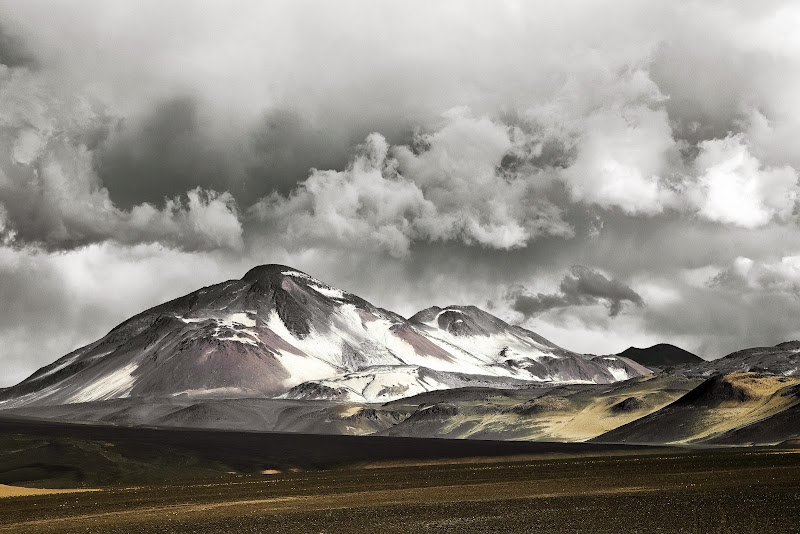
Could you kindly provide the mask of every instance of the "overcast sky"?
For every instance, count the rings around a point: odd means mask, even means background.
[[[800,158],[800,4],[791,1],[569,0],[558,2],[195,1],[101,1],[5,0],[0,7],[0,387],[10,385],[71,350],[96,339],[132,314],[203,286],[240,276],[257,263],[285,263],[407,316],[429,305],[474,304],[576,351],[602,354],[668,341],[707,358],[800,337],[800,235],[798,201]]]

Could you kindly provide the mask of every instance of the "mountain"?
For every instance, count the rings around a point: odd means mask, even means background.
[[[436,437],[482,439],[503,439],[570,442],[587,440],[645,416],[671,403],[697,385],[697,380],[666,374],[657,374],[611,384],[571,384],[542,386],[536,389],[514,390],[463,389],[452,391],[436,391],[387,403],[383,409],[412,414],[381,431],[382,435],[420,437]]]
[[[706,361],[690,352],[670,344],[660,343],[647,348],[642,348],[630,347],[617,355],[627,358],[647,367],[662,367],[673,366],[683,364],[698,364]]]
[[[789,376],[800,374],[800,341],[788,341],[769,347],[755,347],[734,352],[722,358],[707,362],[697,367],[698,371],[720,373],[751,372],[759,372]]]
[[[62,357],[19,383],[0,392],[0,408],[40,405],[59,405],[120,399],[209,398],[267,398],[383,402],[428,391],[472,385],[503,388],[551,382],[609,383],[650,373],[648,369],[622,356],[591,357],[570,352],[527,330],[509,324],[472,306],[432,307],[418,313],[408,320],[290,267],[264,264],[249,271],[242,278],[210,286],[140,313],[111,330],[105,337]]]
[[[434,390],[380,404],[335,400],[304,400],[265,398],[191,398],[186,395],[164,398],[124,398],[56,405],[27,405],[0,411],[0,417],[101,423],[128,426],[170,427],[325,434],[376,435],[455,438],[491,440],[584,441],[652,413],[676,400],[699,384],[702,380],[661,373],[608,384],[570,383],[530,383],[514,388],[493,388],[479,383],[453,389]]]
[[[737,351],[717,360],[679,364],[669,369],[666,374],[691,380],[702,380],[695,388],[673,402],[647,415],[595,437],[594,441],[636,443],[774,444],[800,437],[800,341],[789,341],[770,347],[756,347]]]
[[[607,432],[593,439],[598,442],[629,443],[661,443],[684,444],[708,443],[743,444],[772,444],[800,437],[800,377],[747,372],[712,376],[673,402],[649,414]]]

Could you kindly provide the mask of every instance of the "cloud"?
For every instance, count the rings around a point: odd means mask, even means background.
[[[171,198],[196,187],[211,189],[225,185],[222,177],[226,176],[231,166],[225,159],[224,153],[228,148],[219,140],[209,138],[201,125],[203,119],[199,103],[189,96],[181,95],[154,103],[152,111],[145,116],[114,121],[93,149],[93,165],[98,178],[109,192],[109,196],[114,203],[125,210],[143,202],[154,204],[162,202],[165,197]]]
[[[446,115],[446,124],[435,133],[417,136],[414,146],[390,147],[383,136],[371,133],[345,171],[315,171],[287,197],[276,192],[255,205],[250,214],[288,244],[335,242],[351,246],[382,250],[396,257],[407,254],[413,241],[458,241],[501,250],[524,247],[532,240],[543,235],[570,237],[573,230],[562,218],[560,209],[546,198],[545,190],[548,181],[533,176],[502,172],[499,168],[503,159],[512,149],[511,128],[484,118],[474,118],[466,110],[455,110]]]
[[[572,266],[569,274],[565,275],[560,284],[558,293],[544,294],[529,294],[524,287],[514,287],[507,293],[506,298],[510,299],[512,309],[522,314],[527,319],[550,309],[577,306],[587,306],[603,303],[608,307],[608,313],[611,318],[618,315],[622,309],[624,302],[629,302],[639,307],[643,307],[645,303],[641,296],[627,285],[615,279],[610,279],[596,270],[583,266]]]
[[[242,229],[238,219],[237,206],[231,195],[195,187],[184,196],[164,200],[163,209],[144,202],[126,211],[115,206],[93,166],[92,144],[108,126],[108,119],[91,100],[78,93],[65,98],[29,69],[11,69],[0,66],[0,200],[4,213],[4,235],[21,245],[31,243],[54,249],[67,249],[107,240],[114,240],[122,243],[163,242],[183,249],[238,248],[242,243]]]
[[[646,60],[639,65],[633,64],[619,71],[596,66],[581,74],[589,80],[571,79],[549,105],[528,110],[525,118],[541,125],[546,135],[551,132],[561,139],[560,145],[572,148],[572,157],[567,160],[560,177],[567,185],[573,200],[592,204],[609,209],[619,209],[628,214],[657,214],[674,202],[668,174],[677,159],[678,149],[664,104],[668,99],[651,79]],[[598,58],[604,66],[608,58]]]
[[[569,10],[509,3],[477,3],[467,10],[447,1],[434,7],[416,1],[397,8],[356,2],[343,6],[243,3],[235,11],[211,3],[199,8],[194,2],[119,2],[109,6],[86,2],[63,6],[35,1],[7,3],[0,14],[20,37],[13,49],[24,49],[41,67],[39,81],[65,88],[57,96],[88,94],[105,118],[87,147],[99,184],[113,204],[124,211],[144,202],[156,205],[194,188],[228,192],[245,208],[275,191],[286,197],[312,168],[342,171],[347,165],[354,146],[376,131],[396,148],[411,144],[411,131],[438,138],[438,153],[394,151],[405,177],[416,183],[465,174],[465,168],[432,158],[454,151],[446,136],[465,135],[455,120],[442,127],[441,112],[462,105],[498,129],[506,129],[512,145],[502,156],[527,175],[506,188],[500,181],[486,208],[458,212],[443,233],[461,232],[463,242],[489,246],[520,247],[538,234],[548,234],[571,202],[632,215],[656,216],[670,209],[727,224],[759,225],[772,212],[783,213],[773,201],[751,207],[749,219],[729,220],[706,168],[692,165],[695,156],[713,160],[713,144],[731,134],[745,136],[763,174],[789,171],[785,165],[797,165],[792,140],[800,130],[800,113],[791,90],[800,79],[778,84],[800,59],[774,34],[797,14],[789,4],[774,3],[754,10],[743,5],[694,5],[678,9],[671,3],[599,2],[573,1]],[[560,204],[530,192],[530,184],[545,179],[559,178],[571,196]],[[543,217],[540,229],[507,197],[522,194],[534,199]],[[467,157],[483,158],[466,184],[480,186],[476,171],[491,160],[498,147],[486,129],[485,145]],[[433,203],[440,207],[453,192],[452,188]],[[441,21],[448,22],[448,39],[441,39]],[[64,24],[46,24],[55,17]]]
[[[785,221],[793,214],[798,198],[798,172],[790,166],[777,167],[766,167],[751,154],[742,135],[738,134],[723,139],[705,140],[698,145],[700,151],[695,161],[699,176],[689,193],[693,195],[701,216],[713,221],[750,228],[766,225],[774,220]]]
[[[726,268],[710,279],[709,283],[711,287],[728,289],[740,293],[748,294],[759,293],[788,294],[800,298],[800,255],[788,255],[772,261],[766,260],[756,261],[746,257],[738,257]]]
[[[414,184],[397,173],[395,160],[388,159],[388,146],[384,138],[377,133],[368,137],[345,171],[315,171],[287,197],[274,193],[252,207],[250,213],[273,235],[277,234],[287,246],[301,247],[335,241],[349,246],[385,250],[396,257],[407,253],[412,239],[420,232],[414,222],[435,214],[435,206],[425,199],[421,190]]]
[[[579,146],[578,158],[563,174],[575,199],[594,203],[605,208],[619,208],[629,214],[657,214],[671,203],[672,193],[660,176],[668,170],[668,154],[675,146],[666,112],[642,107],[631,107],[623,110],[595,112],[587,119],[586,130]]]
[[[18,36],[8,32],[7,28],[2,24],[0,24],[0,64],[10,67],[36,67],[37,63],[34,57],[26,47]]]

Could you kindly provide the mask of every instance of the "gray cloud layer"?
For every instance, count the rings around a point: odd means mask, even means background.
[[[628,286],[617,280],[607,278],[602,273],[584,266],[573,266],[570,271],[562,280],[559,287],[560,293],[543,294],[539,293],[535,295],[527,293],[524,287],[515,287],[510,290],[507,297],[512,300],[511,308],[529,318],[542,312],[555,308],[563,308],[573,306],[587,306],[603,302],[607,305],[609,316],[614,317],[620,313],[624,302],[629,302],[640,307],[645,305],[644,301],[641,296]]]
[[[0,5],[0,297],[0,356],[17,379],[142,308],[216,279],[239,276],[256,262],[287,262],[407,315],[430,304],[493,302],[497,313],[531,327],[571,349],[615,353],[628,345],[669,340],[713,358],[747,345],[778,342],[800,335],[791,317],[800,311],[796,259],[800,253],[798,209],[800,51],[795,33],[800,11],[793,2],[571,1],[552,6],[521,2],[345,2],[198,2],[18,0]]]

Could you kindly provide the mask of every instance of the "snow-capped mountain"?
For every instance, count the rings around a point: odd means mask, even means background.
[[[0,392],[0,408],[27,405],[52,405],[131,397],[158,398],[186,395],[193,397],[270,397],[386,401],[426,391],[472,385],[513,387],[530,382],[584,382],[607,383],[649,373],[647,369],[624,357],[591,357],[572,353],[525,329],[511,325],[475,307],[428,308],[408,319],[373,305],[355,295],[330,286],[298,270],[280,265],[264,265],[251,270],[241,279],[220,283],[152,308],[120,324],[101,339],[62,357],[17,385]]]

